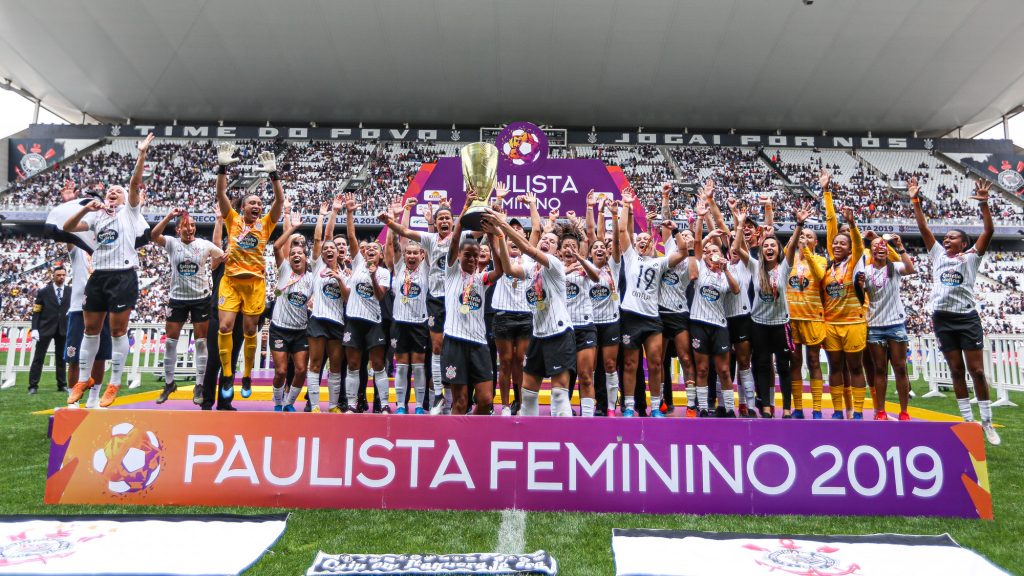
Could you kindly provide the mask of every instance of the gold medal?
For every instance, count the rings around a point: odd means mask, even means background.
[[[514,278],[512,281],[512,287],[513,289],[517,289],[518,287],[518,278]]]
[[[407,304],[408,302],[408,298],[407,296],[403,296],[402,298],[402,302],[403,304]]]
[[[619,300],[619,294],[616,292],[612,292],[612,299],[615,301]]]
[[[469,310],[470,310],[469,306],[466,304],[462,304],[459,308],[459,312],[462,314],[468,314]]]
[[[546,302],[542,301],[538,301],[536,304],[536,308],[541,311],[545,310],[547,306]]]

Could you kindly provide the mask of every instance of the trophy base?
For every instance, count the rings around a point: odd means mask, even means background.
[[[475,231],[482,231],[482,219],[486,213],[487,207],[485,206],[473,206],[467,210],[460,218],[460,222],[462,230]]]

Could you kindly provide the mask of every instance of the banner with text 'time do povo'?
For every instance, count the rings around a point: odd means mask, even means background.
[[[660,513],[921,515],[992,518],[992,504],[981,429],[977,423],[934,422],[772,421],[725,419],[645,419],[375,415],[286,414],[270,412],[209,413],[162,410],[59,410],[55,415],[45,499],[48,503],[214,505],[326,508],[483,509],[563,510]]]

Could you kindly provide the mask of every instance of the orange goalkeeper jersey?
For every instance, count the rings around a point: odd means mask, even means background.
[[[809,249],[804,248],[798,256],[798,260],[791,269],[786,288],[786,298],[791,318],[796,320],[815,321],[821,322],[823,318],[823,309],[821,293],[821,283],[826,265],[826,258],[811,253]]]
[[[270,218],[269,213],[257,220],[251,225],[247,225],[239,214],[233,209],[224,217],[228,235],[228,247],[225,264],[225,274],[229,277],[265,277],[265,261],[264,252],[268,241],[276,225]]]

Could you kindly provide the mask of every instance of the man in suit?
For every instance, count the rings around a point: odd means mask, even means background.
[[[63,266],[57,266],[52,273],[52,282],[38,290],[33,309],[31,337],[36,344],[29,375],[29,394],[36,394],[46,354],[52,341],[55,345],[56,377],[58,391],[66,391],[67,387],[64,351],[67,332],[67,316],[70,302],[71,288],[65,285],[67,274]]]

